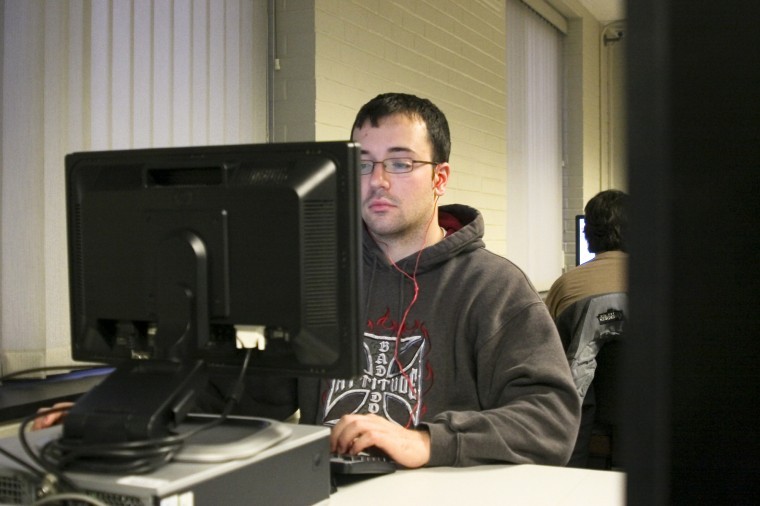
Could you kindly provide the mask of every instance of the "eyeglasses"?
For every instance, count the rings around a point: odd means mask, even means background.
[[[415,169],[415,164],[425,164],[438,165],[438,162],[415,160],[408,158],[389,158],[381,161],[361,160],[360,163],[360,169],[361,175],[370,175],[374,169],[375,164],[382,164],[384,171],[390,174],[397,174],[408,173]]]

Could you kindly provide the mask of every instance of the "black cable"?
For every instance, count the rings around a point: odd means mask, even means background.
[[[235,384],[227,398],[227,402],[220,416],[187,432],[171,434],[163,437],[144,440],[113,443],[98,443],[92,444],[60,438],[48,442],[34,458],[45,464],[40,466],[49,470],[54,469],[59,473],[68,468],[99,473],[118,474],[141,474],[150,472],[171,461],[187,440],[202,431],[208,430],[223,423],[238,403],[244,390],[245,375],[253,350],[248,349]]]
[[[51,466],[61,470],[72,468],[79,470],[113,474],[140,474],[149,472],[156,469],[169,461],[181,448],[185,440],[203,427],[199,427],[196,431],[180,434],[171,434],[165,437],[115,443],[83,443],[79,441],[61,438],[50,441],[43,447],[39,457]]]
[[[57,481],[65,486],[71,491],[77,491],[76,486],[69,479],[65,477],[60,469],[41,459],[37,453],[32,448],[27,437],[27,426],[35,420],[36,418],[57,412],[63,412],[69,410],[68,405],[63,407],[53,408],[30,415],[23,420],[20,425],[18,434],[19,440],[26,454],[42,469],[48,474],[52,475]]]

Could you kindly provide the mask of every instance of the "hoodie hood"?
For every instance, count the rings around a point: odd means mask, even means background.
[[[486,246],[483,241],[484,225],[482,215],[474,208],[459,204],[440,206],[439,211],[439,223],[446,231],[446,238],[431,246],[425,248],[420,256],[416,272],[420,274],[428,271],[451,258]],[[385,254],[374,240],[365,227],[363,231],[363,255],[365,267],[372,264],[373,269],[395,271],[394,267],[389,263]],[[407,272],[412,272],[417,261],[417,252],[397,262],[398,267]]]

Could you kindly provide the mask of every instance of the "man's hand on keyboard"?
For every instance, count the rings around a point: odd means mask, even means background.
[[[407,468],[415,468],[423,466],[430,460],[430,434],[425,430],[406,429],[395,423],[375,415],[344,415],[333,428],[330,437],[330,446],[331,452],[342,454],[355,454],[375,448],[379,449],[398,464]]]

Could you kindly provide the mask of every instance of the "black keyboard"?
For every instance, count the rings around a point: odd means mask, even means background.
[[[397,467],[394,461],[388,457],[361,453],[357,455],[330,454],[331,472],[334,474],[388,474],[396,471]]]

